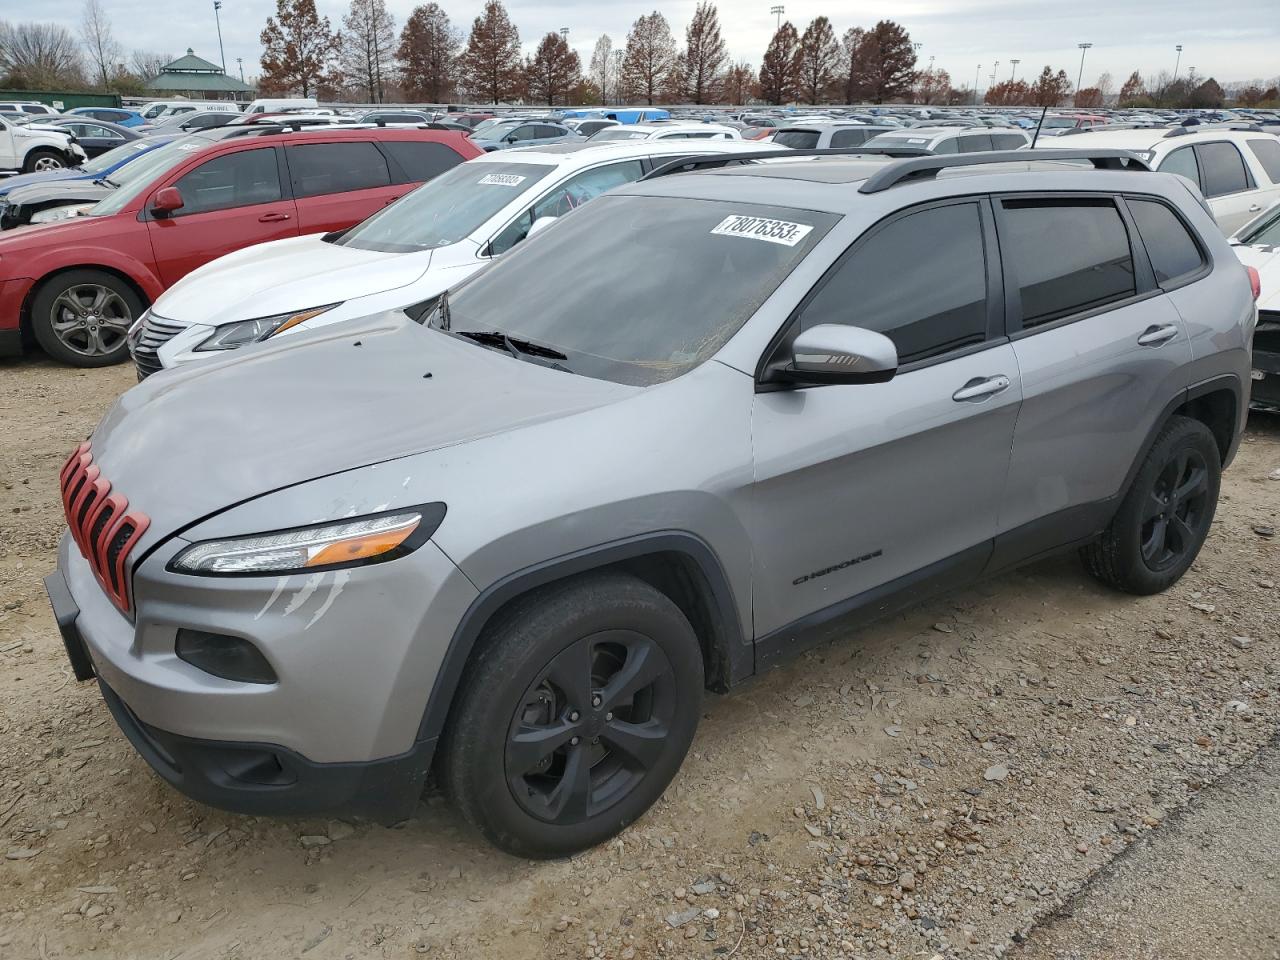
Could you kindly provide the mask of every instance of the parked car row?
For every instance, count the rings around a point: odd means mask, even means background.
[[[223,128],[175,139],[127,163],[120,181],[100,182],[107,195],[74,219],[12,232],[0,239],[0,352],[20,352],[27,334],[54,358],[86,367],[114,363],[127,358],[126,334],[150,302],[196,267],[246,246],[301,234],[345,229],[403,195],[414,186],[480,154],[479,148],[457,133],[390,128],[298,130],[267,126],[233,137]]]
[[[31,229],[0,243],[5,278],[37,274],[67,245],[126,251],[156,274],[153,309],[134,334],[141,372],[176,363],[130,390],[68,459],[58,480],[69,527],[47,586],[76,678],[96,678],[116,722],[161,777],[202,802],[253,814],[359,813],[393,823],[411,815],[433,771],[466,818],[496,846],[522,857],[560,857],[607,840],[646,812],[678,772],[700,719],[703,690],[725,692],[848,627],[1054,551],[1077,548],[1096,579],[1126,594],[1155,594],[1179,582],[1212,528],[1222,469],[1236,453],[1246,420],[1260,275],[1239,260],[1194,185],[1118,149],[830,156],[724,140],[570,143],[486,153],[458,134],[388,128],[174,142],[153,152],[191,151],[153,177],[129,181],[82,222]],[[36,320],[50,310],[54,336],[120,326],[143,300],[102,270],[4,284],[34,291]],[[456,150],[452,165],[412,194],[349,229],[250,248],[191,272],[224,241],[243,247],[256,228],[317,231],[361,217],[404,186],[342,181],[370,165],[328,162],[332,147],[365,152],[392,181],[404,144]],[[312,215],[305,198],[342,185],[342,213]]]

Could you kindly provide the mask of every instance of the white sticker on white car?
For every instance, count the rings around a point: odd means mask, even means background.
[[[766,241],[791,247],[801,242],[813,228],[809,225],[758,217],[742,215],[733,215],[726,218],[711,231],[712,235],[741,237]]]
[[[507,174],[490,174],[481,178],[478,183],[482,185],[498,185],[512,187],[517,186],[526,180],[526,176]]]

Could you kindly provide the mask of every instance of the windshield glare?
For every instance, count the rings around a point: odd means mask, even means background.
[[[777,132],[773,139],[774,144],[795,149],[816,149],[821,135],[817,131],[785,130]]]
[[[193,154],[211,145],[209,141],[196,136],[173,141],[153,150],[122,168],[112,179],[119,183],[118,189],[86,212],[91,216],[103,216],[116,214],[151,186],[156,178],[188,159]]]
[[[1251,245],[1280,245],[1280,206],[1278,206],[1270,218],[1261,223],[1248,233],[1239,238],[1239,242]]]
[[[712,357],[768,297],[839,218],[833,214],[749,203],[657,197],[607,195],[575,210],[534,242],[522,244],[481,274],[484,282],[469,282],[448,298],[449,332],[497,332],[565,354],[563,365],[574,373],[641,387],[672,380]],[[439,328],[442,313],[437,310],[431,324]]]
[[[359,249],[387,252],[411,252],[452,244],[466,238],[509,203],[519,198],[558,168],[548,164],[480,162],[457,165],[354,227],[334,243]]]
[[[646,131],[625,130],[610,128],[606,128],[592,135],[589,139],[593,141],[621,141],[646,139],[649,135]]]
[[[117,164],[126,161],[137,154],[148,149],[149,145],[138,140],[115,148],[105,152],[81,165],[81,169],[92,174],[99,174],[107,171]]]

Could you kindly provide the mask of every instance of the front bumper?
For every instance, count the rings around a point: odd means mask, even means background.
[[[435,747],[434,739],[417,739],[427,698],[454,625],[476,593],[456,567],[429,541],[409,556],[389,563],[349,570],[331,585],[318,578],[201,578],[166,572],[167,560],[186,543],[176,539],[154,550],[133,572],[137,622],[129,621],[108,599],[76,546],[64,536],[57,570],[45,582],[77,678],[97,676],[113,715],[132,744],[162,778],[194,799],[233,811],[258,814],[353,813],[392,823],[409,816],[423,789]],[[278,678],[276,683],[246,683],[215,676],[176,656],[175,637],[183,627],[229,634],[250,640],[270,662]]]

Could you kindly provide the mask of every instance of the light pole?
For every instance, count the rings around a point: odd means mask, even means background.
[[[220,17],[219,12],[222,5],[222,0],[214,0],[213,4],[219,44],[220,58],[223,72],[225,75],[225,56],[220,28]]]
[[[236,60],[239,70],[240,79],[243,84],[244,81],[243,62],[243,58],[237,56]]]
[[[980,63],[975,70],[975,80],[973,101],[973,105],[976,107],[978,103],[978,89],[981,67]]]
[[[1094,44],[1090,43],[1078,43],[1077,45],[1081,52],[1081,58],[1076,89],[1078,95],[1081,86],[1085,56],[1087,51]]]
[[[570,28],[566,27],[559,28],[560,35],[567,40],[567,38],[570,32]]]
[[[1173,72],[1173,82],[1176,83],[1180,65],[1180,59],[1183,49],[1183,45],[1179,44],[1175,46],[1176,54],[1175,69]]]
[[[1011,59],[1011,71],[1010,82],[1013,83],[1016,72],[1016,67],[1021,63],[1020,59]]]
[[[781,16],[785,13],[785,9],[783,5],[775,5],[770,8],[770,13],[776,16],[777,20],[775,32],[780,29]]]
[[[997,72],[1000,65],[1000,61],[996,61],[993,66],[992,71],[990,75],[990,84],[994,85],[996,81]]]

